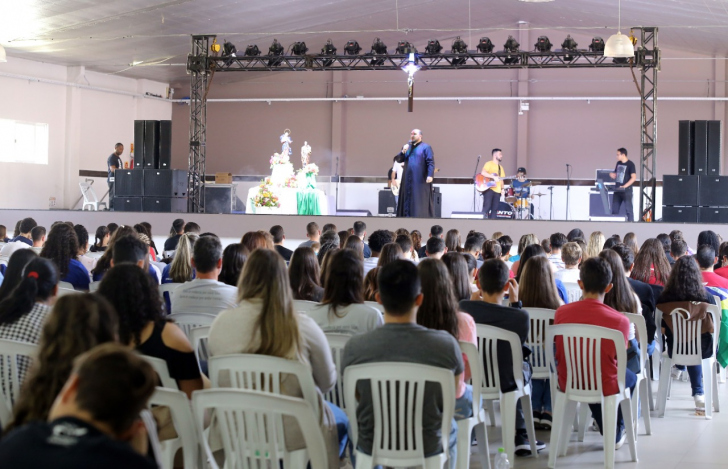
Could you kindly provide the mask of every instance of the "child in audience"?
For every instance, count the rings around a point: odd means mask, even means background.
[[[654,284],[664,286],[670,274],[670,265],[666,257],[660,241],[654,238],[650,238],[645,241],[635,257],[634,266],[631,275],[632,278],[650,284]]]
[[[561,258],[563,262],[564,268],[558,270],[554,273],[554,277],[564,283],[577,283],[579,279],[579,265],[582,261],[582,250],[578,244],[574,242],[568,242],[561,248]]]

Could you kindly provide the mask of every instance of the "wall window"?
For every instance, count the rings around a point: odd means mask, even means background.
[[[49,128],[48,124],[42,123],[34,123],[3,119],[0,119],[0,162],[7,162],[37,164],[48,164],[48,152]]]

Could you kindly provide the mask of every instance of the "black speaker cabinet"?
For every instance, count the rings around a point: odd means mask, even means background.
[[[131,212],[142,212],[143,206],[142,202],[143,198],[141,197],[118,197],[118,196],[114,198],[114,211]]]
[[[699,205],[698,195],[699,181],[699,176],[663,175],[663,205],[695,206]]]
[[[712,176],[719,176],[721,173],[721,146],[722,142],[721,129],[721,121],[715,120],[707,121],[707,175]]]
[[[138,169],[128,170],[130,169],[119,169],[114,172],[115,179],[114,188],[114,193],[116,197],[142,197],[144,194],[144,170]]]
[[[701,176],[699,182],[699,205],[702,206],[713,207],[728,206],[728,176]]]
[[[678,157],[678,162],[679,166],[678,171],[678,175],[693,175],[693,163],[694,151],[693,147],[694,141],[694,121],[682,120],[679,123]]]
[[[143,197],[143,211],[146,212],[182,213],[186,213],[188,210],[188,197]]]
[[[379,200],[378,205],[378,215],[396,215],[397,209],[397,205],[395,202],[395,197],[390,189],[379,190],[378,196]]]
[[[145,169],[144,172],[144,191],[145,196],[156,197],[187,197],[188,171],[184,170]]]
[[[707,152],[708,130],[708,121],[695,121],[694,144],[694,169],[693,174],[699,176],[708,174]]]
[[[134,168],[138,169],[142,169],[144,164],[144,142],[145,120],[134,120]]]
[[[144,126],[145,126],[144,139],[144,169],[157,169],[159,166],[159,136],[160,126],[159,121],[153,120],[146,120]]]
[[[158,161],[158,165],[155,169],[171,169],[171,161],[172,157],[171,153],[172,137],[172,120],[163,120],[159,122]]]
[[[698,223],[698,207],[670,206],[663,206],[662,213],[662,221],[665,222],[690,223]]]
[[[728,223],[728,207],[700,207],[698,211],[699,213],[699,223]]]
[[[442,193],[440,192],[438,187],[434,187],[433,192],[434,218],[442,218]]]
[[[232,184],[206,184],[204,187],[204,207],[205,213],[221,214],[220,213],[228,214],[232,212],[235,199],[235,186]]]

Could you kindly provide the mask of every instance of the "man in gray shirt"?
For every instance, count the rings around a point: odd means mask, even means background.
[[[342,367],[342,376],[348,366],[380,362],[407,362],[439,367],[451,370],[455,384],[464,370],[462,355],[458,342],[446,331],[432,330],[416,324],[416,312],[423,299],[416,266],[411,261],[397,260],[383,267],[378,274],[379,291],[377,297],[384,307],[384,326],[367,333],[352,337],[345,346]],[[440,386],[430,382],[425,386],[423,418],[424,455],[430,456],[441,452],[441,426],[442,412],[439,404],[442,400]],[[360,398],[357,405],[358,435],[357,448],[365,453],[371,454],[374,431],[374,420],[370,382],[363,379],[357,383],[357,391]],[[454,420],[450,437],[450,461],[455,461],[457,427]]]
[[[307,240],[300,244],[299,247],[311,247],[314,242],[319,242],[320,236],[321,236],[321,232],[317,223],[315,222],[311,222],[307,224],[306,231]]]

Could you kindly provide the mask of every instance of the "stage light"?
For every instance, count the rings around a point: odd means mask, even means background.
[[[308,50],[309,50],[306,45],[305,42],[294,42],[291,47],[291,50],[294,55],[299,56],[305,55]]]
[[[425,49],[426,54],[431,55],[435,55],[440,53],[443,48],[440,44],[438,40],[434,39],[433,39],[429,41]]]
[[[257,45],[248,45],[244,53],[245,56],[257,56],[261,54],[261,53]]]
[[[515,64],[519,63],[519,55],[513,56],[510,54],[518,54],[519,52],[520,45],[510,34],[504,46],[504,52],[508,55],[504,60],[504,64]]]
[[[231,57],[234,58],[236,57],[237,49],[235,45],[227,41],[224,41],[222,53],[220,57],[227,58]],[[233,60],[227,60],[223,63],[227,66],[231,65],[233,62]]]
[[[375,56],[378,55],[387,55],[387,47],[378,37],[373,40],[370,54]],[[375,66],[380,66],[384,64],[385,60],[384,58],[375,58],[370,61],[370,65]]]
[[[335,56],[337,51],[336,47],[332,43],[331,39],[328,39],[326,44],[322,47],[321,51],[321,55],[330,56]],[[333,64],[334,60],[332,59],[327,59],[323,61],[323,67],[327,67]]]
[[[282,60],[281,56],[282,56],[284,52],[284,48],[275,38],[274,40],[270,47],[269,46],[269,51],[268,56],[271,57],[268,62],[269,67],[281,65]]]
[[[593,52],[603,52],[605,47],[605,44],[603,38],[599,37],[594,37],[591,42],[589,49]]]
[[[396,54],[408,54],[415,53],[416,55],[417,51],[416,48],[406,41],[400,41],[397,46],[396,50]]]
[[[453,54],[467,54],[467,44],[458,36],[453,42],[451,49]],[[467,57],[455,57],[452,61],[452,66],[459,66],[465,64],[467,61]]]
[[[561,46],[564,51],[575,52],[577,51],[577,47],[578,45],[574,39],[569,35],[567,35],[567,38],[563,41]],[[572,61],[574,57],[572,54],[566,54],[564,58],[567,61]]]
[[[535,49],[539,51],[540,52],[547,52],[551,50],[552,46],[551,42],[547,36],[539,36],[535,45]]]
[[[478,51],[481,53],[492,53],[494,46],[491,41],[488,37],[485,37],[481,38],[478,45],[477,46]]]
[[[352,40],[348,41],[344,49],[346,55],[358,55],[362,48],[360,46],[356,40]]]

